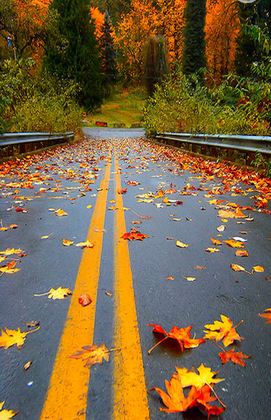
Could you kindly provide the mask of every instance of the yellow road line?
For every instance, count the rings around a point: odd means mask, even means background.
[[[55,362],[45,403],[44,404],[40,419],[66,420],[85,419],[86,417],[87,399],[90,375],[90,371],[80,360],[76,360],[69,357],[84,346],[92,344],[94,334],[97,292],[100,273],[100,263],[102,251],[103,235],[102,230],[104,227],[107,197],[107,189],[109,184],[111,164],[108,163],[105,170],[105,174],[100,186],[102,190],[98,193],[95,207],[88,232],[87,239],[95,244],[94,248],[90,249],[85,248],[83,252],[65,325]],[[82,308],[78,302],[79,295],[88,293],[92,299],[92,303],[88,307]]]
[[[129,253],[128,242],[122,239],[121,236],[126,230],[122,196],[116,192],[121,188],[121,179],[117,157],[115,153],[115,169],[116,191],[115,197],[116,203],[114,248],[115,252],[115,288],[114,292],[115,300],[114,345],[119,350],[114,353],[114,397],[113,416],[114,420],[144,420],[150,418],[149,412],[140,340],[138,329],[137,317]]]

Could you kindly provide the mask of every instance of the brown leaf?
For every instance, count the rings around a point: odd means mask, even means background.
[[[88,294],[82,294],[78,299],[79,304],[84,307],[90,305],[92,302],[92,300]]]

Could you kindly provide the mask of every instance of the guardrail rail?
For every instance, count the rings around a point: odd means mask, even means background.
[[[238,151],[259,153],[271,155],[271,137],[267,136],[236,135],[212,134],[202,134],[182,133],[178,133],[166,132],[164,133],[158,133],[153,137],[157,140],[161,140],[166,142],[173,143],[177,145],[183,143],[193,144],[201,146],[206,146],[237,150]]]
[[[44,148],[51,145],[60,144],[70,141],[74,139],[74,132],[59,133],[37,132],[23,132],[21,133],[8,133],[0,134],[0,157],[5,157],[28,152],[39,149]]]

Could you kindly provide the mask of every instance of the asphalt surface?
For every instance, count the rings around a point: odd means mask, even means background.
[[[17,224],[18,228],[0,232],[0,251],[9,248],[20,248],[27,256],[11,255],[0,267],[15,259],[20,270],[13,274],[3,273],[0,278],[0,328],[28,330],[27,323],[33,320],[40,322],[40,330],[27,336],[23,347],[0,348],[0,402],[5,400],[5,407],[16,411],[18,419],[36,420],[41,417],[61,338],[66,323],[71,297],[60,300],[32,296],[58,286],[74,289],[83,250],[79,247],[61,245],[64,238],[77,242],[85,241],[106,168],[111,164],[105,218],[98,290],[95,317],[94,344],[104,343],[109,350],[115,347],[114,331],[118,309],[115,296],[122,291],[116,290],[114,275],[116,268],[114,231],[117,211],[114,207],[116,178],[120,172],[122,187],[128,190],[122,195],[127,232],[133,227],[150,237],[140,241],[130,241],[129,246],[134,298],[137,316],[137,325],[131,325],[131,337],[137,329],[139,333],[150,419],[182,418],[200,420],[206,418],[197,408],[185,414],[160,412],[163,402],[151,387],[164,388],[164,380],[172,377],[176,367],[196,368],[202,363],[219,372],[218,377],[226,379],[216,385],[216,392],[227,407],[220,418],[226,420],[267,420],[270,416],[271,327],[258,314],[271,307],[271,214],[256,209],[254,196],[270,195],[270,185],[261,190],[263,183],[251,184],[253,176],[248,172],[246,184],[239,182],[242,173],[232,168],[237,174],[228,182],[227,170],[214,171],[214,164],[210,163],[210,174],[203,170],[202,161],[191,157],[182,164],[183,157],[174,149],[150,144],[142,138],[143,131],[85,129],[85,133],[92,137],[80,144],[63,147],[18,161],[3,164],[0,169],[1,200],[0,209],[2,226]],[[220,313],[228,316],[236,325],[244,321],[237,329],[243,340],[233,347],[251,356],[245,368],[231,363],[222,365],[218,356],[219,348],[209,341],[194,349],[181,352],[178,347],[164,342],[149,355],[146,351],[157,342],[148,323],[159,324],[168,331],[174,325],[181,327],[193,326],[193,334],[198,338],[203,336],[204,325],[212,323],[220,318]],[[87,407],[70,418],[101,420],[114,418],[133,419],[149,418],[138,413],[131,416],[116,413],[114,406],[114,362],[118,349],[111,352],[109,362],[92,366],[90,382],[87,388]],[[211,236],[222,241],[234,237],[246,238],[245,248],[250,252],[247,258],[235,257],[235,250],[223,243],[214,254],[204,251],[212,246]],[[217,212],[228,202],[251,208],[242,210],[247,218],[222,221]],[[253,266],[260,265],[266,269],[263,273],[234,272],[229,266],[233,263],[242,265],[250,272]],[[54,210],[64,209],[69,215],[57,218]],[[189,244],[187,248],[176,247],[176,239]],[[56,420],[69,418],[52,412],[51,419]],[[123,394],[130,392],[124,379],[122,384]],[[26,372],[23,367],[28,360],[33,362]],[[225,230],[219,234],[216,228],[224,224]],[[164,192],[160,198],[153,198],[160,189]],[[210,200],[226,200],[215,204],[210,204]],[[55,404],[58,405],[59,393],[55,393]],[[88,307],[82,309],[78,303],[78,311],[89,311]],[[185,277],[195,277],[194,281],[187,281]],[[136,181],[139,185],[131,185],[130,181]],[[121,170],[116,169],[116,159]],[[15,210],[26,209],[26,213]],[[90,257],[89,266],[93,269]]]

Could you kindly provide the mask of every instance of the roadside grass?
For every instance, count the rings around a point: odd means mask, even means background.
[[[121,126],[128,128],[135,127],[135,126],[139,127],[143,125],[142,118],[143,120],[143,108],[146,98],[146,94],[144,90],[139,88],[131,88],[129,89],[117,90],[108,98],[97,112],[88,115],[86,119],[87,123],[85,125],[93,127],[97,121],[106,122],[108,127]]]

